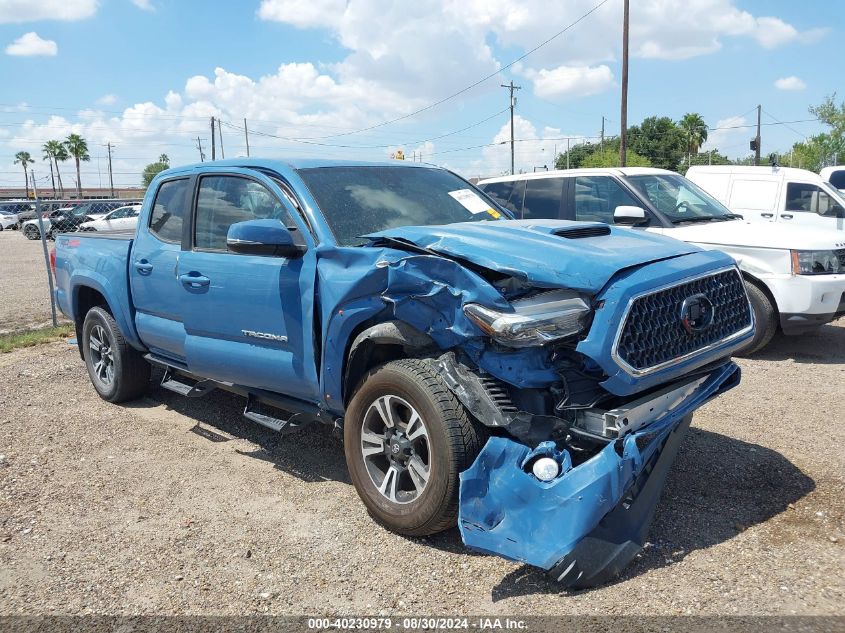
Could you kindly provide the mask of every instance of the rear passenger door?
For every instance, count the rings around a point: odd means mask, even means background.
[[[530,220],[539,219],[560,219],[562,205],[564,184],[566,179],[562,177],[552,177],[548,178],[525,179],[525,192],[521,218]]]
[[[313,402],[320,398],[314,355],[314,316],[316,256],[312,237],[279,185],[253,170],[208,171],[199,177],[195,199],[190,244],[180,259],[177,273],[181,308],[186,334],[186,353],[188,370],[203,377],[276,392]],[[240,254],[227,251],[227,232],[232,223],[257,219],[274,219],[291,229],[295,240],[309,247],[303,256],[294,258]]]
[[[188,212],[194,179],[189,177],[167,179],[159,185],[154,197],[151,210],[145,215],[146,225],[138,231],[130,255],[129,272],[133,303],[136,310],[136,327],[142,340],[152,352],[160,356],[181,362],[185,360],[185,331],[181,316],[181,287],[177,278],[177,267],[182,250],[183,230],[187,225]]]
[[[733,212],[743,216],[744,220],[772,222],[776,221],[777,211],[781,182],[779,178],[758,179],[740,178],[732,178],[728,200],[726,206]]]

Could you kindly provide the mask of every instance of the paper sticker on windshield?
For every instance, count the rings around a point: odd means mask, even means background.
[[[469,211],[474,214],[484,213],[488,213],[494,217],[498,217],[499,214],[486,202],[470,189],[462,189],[454,191],[448,193],[453,198]]]

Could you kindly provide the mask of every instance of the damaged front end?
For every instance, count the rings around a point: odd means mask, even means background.
[[[620,411],[607,412],[602,423],[607,431],[618,429],[625,434],[614,440],[605,432],[606,444],[594,455],[577,464],[568,448],[558,449],[555,442],[543,442],[534,451],[524,444],[505,437],[491,437],[471,467],[461,474],[459,527],[464,543],[472,548],[540,567],[565,586],[586,587],[601,583],[618,574],[643,546],[664,481],[695,410],[709,400],[739,383],[740,370],[730,361],[702,375]],[[557,475],[545,482],[533,473],[533,462],[544,457],[553,459],[558,465]],[[646,411],[648,419],[637,419],[638,430],[626,433],[617,424],[625,424],[625,414],[638,415]],[[597,423],[591,423],[592,431],[601,432]]]

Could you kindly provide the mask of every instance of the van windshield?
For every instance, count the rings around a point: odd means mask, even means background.
[[[687,179],[677,174],[628,175],[626,180],[641,194],[649,200],[653,206],[674,224],[693,222],[723,221],[737,219],[742,217],[732,213],[714,198]]]

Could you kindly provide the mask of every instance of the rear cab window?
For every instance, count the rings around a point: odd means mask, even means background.
[[[186,178],[164,181],[160,186],[155,197],[149,225],[149,232],[161,241],[177,244],[181,243],[184,220],[188,204],[190,179]]]

